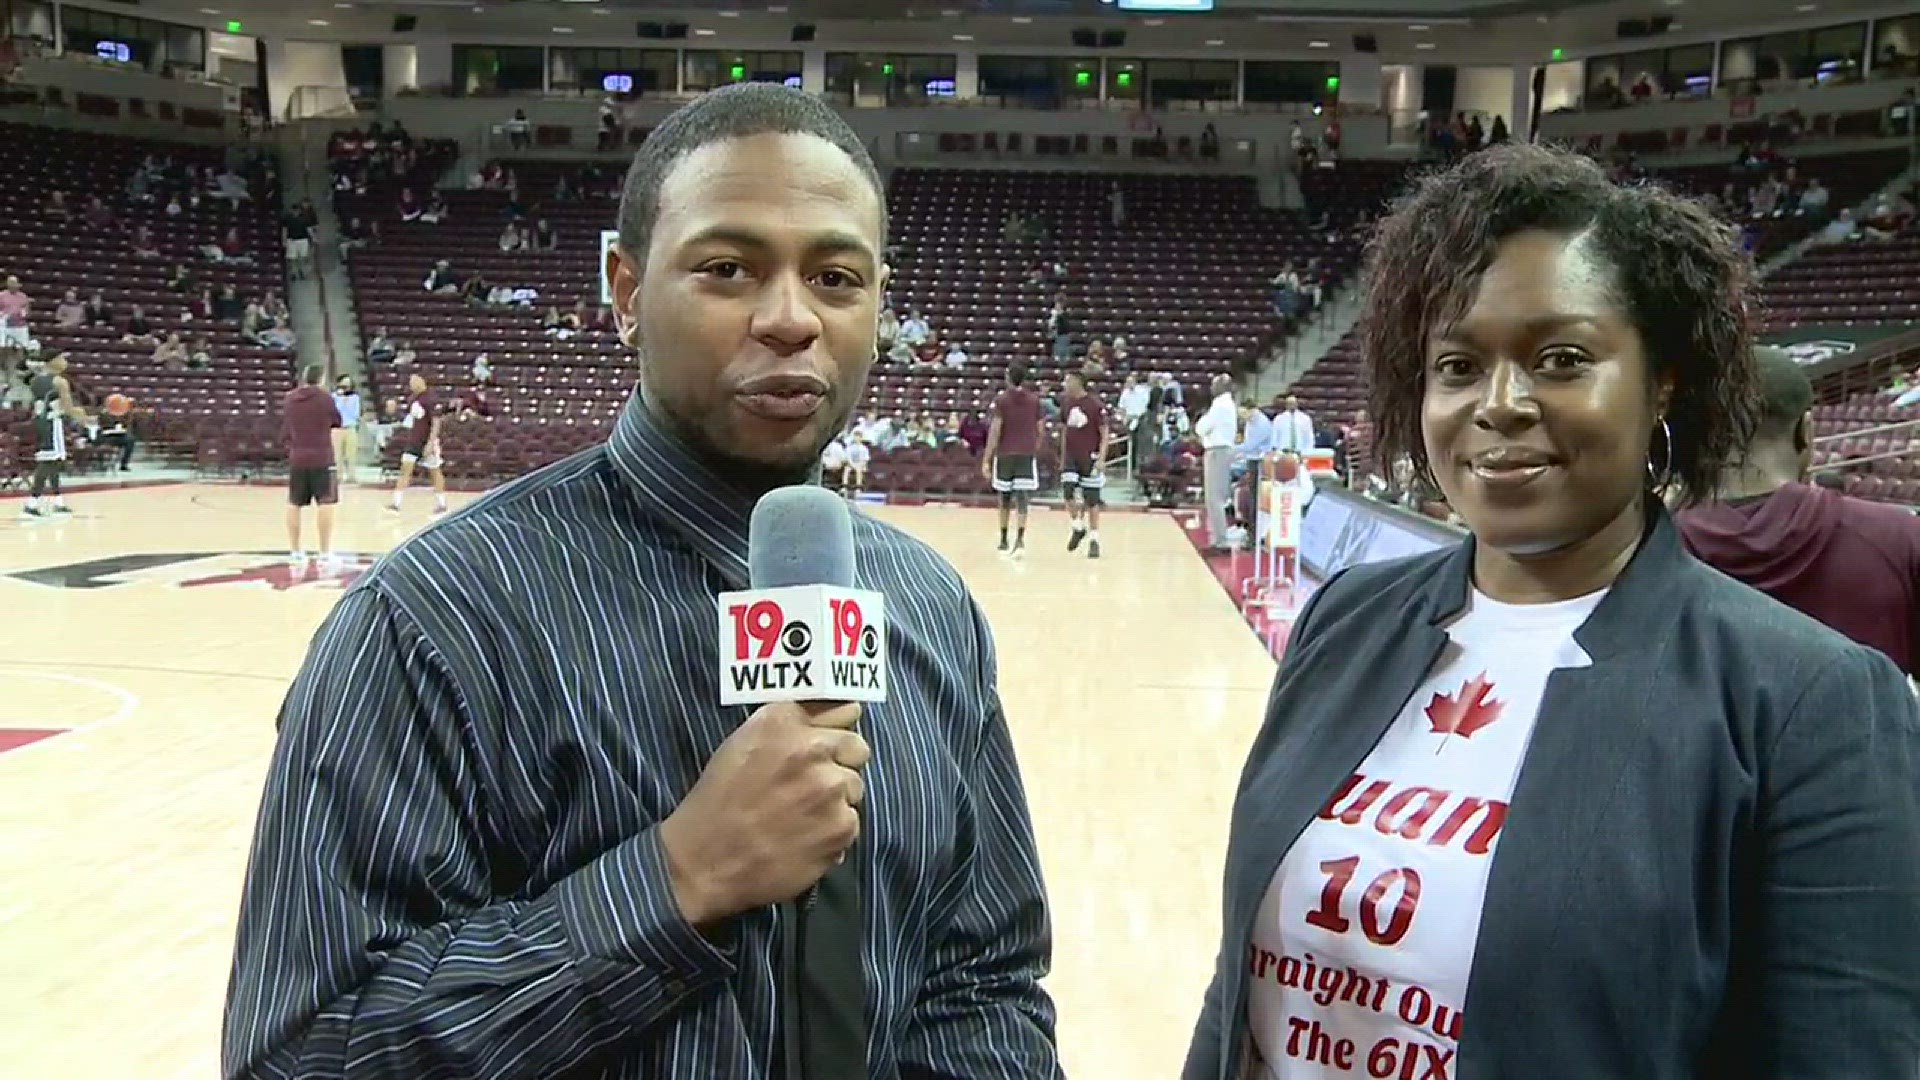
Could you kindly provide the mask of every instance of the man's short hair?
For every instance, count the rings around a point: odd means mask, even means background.
[[[1028,364],[1023,361],[1016,361],[1011,362],[1007,370],[1007,380],[1010,386],[1020,387],[1026,382],[1029,372]]]
[[[308,385],[320,385],[325,379],[325,366],[318,364],[310,364],[303,368],[301,374],[302,383]]]
[[[1760,346],[1753,349],[1760,394],[1760,429],[1775,434],[1789,432],[1813,406],[1814,398],[1811,382],[1804,369],[1787,350],[1771,346]]]
[[[676,110],[652,130],[634,156],[624,182],[617,227],[620,245],[644,265],[659,210],[660,192],[668,176],[682,158],[714,142],[765,134],[813,135],[844,151],[871,184],[879,202],[882,247],[889,229],[885,188],[869,151],[850,125],[820,97],[776,83],[751,82],[730,85],[707,92]]]

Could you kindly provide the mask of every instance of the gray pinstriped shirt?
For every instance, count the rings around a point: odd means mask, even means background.
[[[759,1079],[774,1071],[779,913],[772,907],[745,913],[711,944],[678,915],[655,830],[748,709],[719,707],[715,595],[744,585],[751,494],[732,488],[655,422],[636,394],[608,443],[508,484],[403,544],[354,585],[323,624],[284,703],[248,872],[224,1027],[225,1077]],[[873,747],[861,843],[871,1077],[1057,1078],[1053,1005],[1037,983],[1050,961],[1050,931],[1029,816],[998,694],[990,631],[956,572],[922,543],[856,514],[857,583],[888,598],[890,701],[867,708],[861,729]]]

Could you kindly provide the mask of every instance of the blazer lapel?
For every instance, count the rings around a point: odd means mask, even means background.
[[[1593,662],[1591,667],[1560,669],[1550,676],[1490,868],[1466,997],[1459,1057],[1475,1075],[1518,1075],[1543,1048],[1534,1043],[1551,1025],[1530,1024],[1523,1018],[1567,1006],[1550,988],[1563,979],[1566,953],[1555,944],[1593,933],[1592,926],[1569,925],[1561,898],[1607,888],[1605,882],[1592,879],[1581,845],[1614,831],[1613,816],[1623,789],[1641,781],[1647,747],[1658,742],[1647,729],[1668,721],[1651,697],[1662,681],[1658,676],[1679,605],[1674,594],[1676,567],[1687,558],[1665,509],[1655,504],[1646,541],[1574,638]]]
[[[1239,802],[1249,816],[1231,830],[1238,850],[1229,852],[1226,921],[1233,935],[1231,957],[1247,954],[1258,908],[1284,855],[1341,784],[1361,764],[1427,676],[1448,642],[1444,624],[1465,607],[1470,578],[1471,544],[1463,544],[1451,554],[1408,611],[1404,631],[1383,635],[1388,648],[1349,667],[1343,678],[1324,678],[1342,659],[1300,656],[1294,670],[1310,672],[1316,679],[1291,678],[1279,688],[1269,707],[1268,724],[1252,754],[1261,766],[1244,779]],[[1245,966],[1236,966],[1226,1001],[1230,1053],[1239,1056],[1245,1023]],[[1311,652],[1316,645],[1308,640],[1301,647]]]

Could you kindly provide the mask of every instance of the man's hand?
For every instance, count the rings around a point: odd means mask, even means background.
[[[660,826],[676,899],[689,922],[702,929],[744,911],[794,898],[819,881],[857,839],[860,825],[856,809],[865,797],[860,770],[870,758],[869,745],[853,730],[862,712],[859,704],[824,705],[777,703],[764,705],[723,742],[681,804]]]

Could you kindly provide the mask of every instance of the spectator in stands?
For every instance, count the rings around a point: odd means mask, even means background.
[[[1572,153],[1508,143],[1422,180],[1382,224],[1370,252],[1360,336],[1384,455],[1408,453],[1466,523],[1469,539],[1427,555],[1354,566],[1320,585],[1296,621],[1236,798],[1224,886],[1225,936],[1183,1075],[1206,1078],[1270,1072],[1312,1024],[1322,1047],[1367,1034],[1371,1014],[1290,978],[1278,989],[1247,956],[1312,956],[1351,985],[1404,979],[1408,957],[1423,956],[1421,1005],[1465,1010],[1466,1040],[1425,1032],[1431,1056],[1484,1076],[1532,1075],[1540,1062],[1572,1063],[1582,1077],[1900,1076],[1911,1071],[1920,1005],[1920,863],[1904,855],[1920,848],[1920,714],[1896,665],[1694,561],[1655,492],[1671,483],[1689,504],[1709,494],[1755,421],[1749,262],[1705,209],[1654,186],[1616,187],[1595,164]],[[1425,897],[1450,897],[1382,939],[1382,918],[1350,899],[1339,872],[1365,832],[1361,877],[1418,858]],[[1483,821],[1483,842],[1459,846],[1465,822],[1404,808],[1453,800],[1506,810]],[[1794,1018],[1761,1031],[1724,1029],[1727,1015]],[[1664,927],[1658,935],[1621,935],[1620,919]]]
[[[1209,548],[1217,551],[1226,549],[1226,515],[1231,467],[1238,434],[1238,411],[1232,395],[1232,380],[1226,375],[1215,375],[1210,384],[1212,402],[1207,412],[1195,426],[1194,431],[1199,438],[1203,449],[1203,488]]]
[[[557,232],[546,219],[539,219],[536,224],[532,239],[532,245],[535,249],[543,251],[553,251],[559,248],[559,237]]]
[[[1215,126],[1212,122],[1208,122],[1204,127],[1199,137],[1199,155],[1202,160],[1217,160],[1220,155],[1220,139]]]
[[[917,348],[927,343],[932,337],[932,332],[928,323],[917,308],[912,308],[908,317],[899,327],[899,340],[910,347]]]
[[[86,306],[79,300],[77,290],[67,289],[62,300],[55,310],[55,325],[62,329],[71,329],[81,327],[86,322]]]
[[[289,320],[284,316],[273,317],[271,326],[259,333],[260,343],[268,347],[292,350],[296,345],[296,335],[289,325]]]
[[[214,362],[214,357],[210,341],[203,333],[196,336],[190,349],[186,365],[189,370],[210,370]]]
[[[516,109],[511,119],[502,125],[509,139],[510,148],[517,150],[527,149],[531,144],[531,125],[523,109]]]
[[[400,340],[397,344],[397,348],[391,363],[395,368],[406,368],[413,364],[417,358],[417,353],[408,341]]]
[[[424,289],[429,292],[454,294],[460,292],[462,283],[453,270],[449,261],[441,258],[437,262],[424,281]]]
[[[213,193],[215,197],[224,199],[228,202],[230,211],[236,211],[241,202],[250,202],[252,197],[246,181],[230,167],[223,167],[222,172],[216,176]]]
[[[972,455],[979,456],[985,447],[990,431],[990,426],[983,412],[975,411],[968,414],[961,423],[958,434],[961,441]]]
[[[953,340],[948,346],[944,359],[945,366],[951,369],[957,369],[966,365],[969,361],[969,355],[960,342]]]
[[[890,351],[900,334],[901,324],[892,307],[888,306],[883,308],[878,318],[878,333],[877,342],[879,350],[883,353]]]
[[[1116,334],[1112,340],[1111,347],[1112,358],[1109,366],[1114,370],[1120,372],[1128,372],[1131,367],[1131,353],[1128,340],[1124,334]]]
[[[1757,351],[1762,396],[1760,421],[1743,453],[1724,473],[1713,502],[1679,512],[1675,517],[1689,550],[1711,566],[1813,617],[1858,642],[1880,650],[1912,676],[1920,659],[1920,519],[1907,511],[1807,485],[1814,443],[1813,390],[1805,371],[1784,349],[1762,348]]]
[[[244,314],[247,305],[239,297],[236,286],[227,283],[222,289],[213,306],[213,316],[215,320],[223,322],[238,321]]]
[[[191,293],[199,284],[197,275],[192,272],[186,265],[176,263],[169,273],[165,283],[167,288],[173,291],[183,293]]]
[[[443,196],[439,191],[435,190],[429,195],[426,207],[419,215],[419,222],[426,224],[439,224],[447,218],[449,210]]]
[[[421,215],[421,208],[410,187],[402,187],[398,196],[398,208],[402,221],[409,222],[418,220]]]
[[[157,365],[167,370],[177,371],[184,370],[189,354],[186,346],[177,332],[169,332],[165,340],[155,347],[152,358]]]
[[[142,306],[137,304],[132,307],[125,331],[120,339],[123,344],[141,344],[150,345],[157,344],[159,340],[155,334]]]
[[[1830,202],[1830,192],[1816,177],[1810,179],[1804,189],[1800,192],[1796,209],[1797,213],[1817,220],[1825,217]]]
[[[112,311],[100,291],[92,293],[84,308],[85,324],[89,327],[112,326],[114,322]]]
[[[476,383],[487,384],[492,381],[493,371],[489,354],[484,352],[477,355],[472,363],[470,371],[471,377]]]
[[[366,358],[369,362],[378,363],[390,362],[395,356],[397,349],[393,341],[389,338],[387,330],[384,326],[378,328],[366,349]]]
[[[144,222],[135,227],[131,239],[131,245],[134,256],[146,258],[155,258],[161,255],[159,248],[149,228]]]
[[[368,225],[358,216],[354,216],[340,228],[340,249],[342,260],[352,251],[365,246],[377,240],[377,228]]]
[[[51,219],[65,221],[70,215],[70,211],[66,201],[65,192],[59,189],[54,189],[49,195],[42,209],[42,216]]]
[[[1488,145],[1500,145],[1509,141],[1510,133],[1508,125],[1503,115],[1495,114],[1488,138]]]
[[[1115,181],[1111,184],[1108,196],[1110,224],[1115,229],[1123,228],[1126,222],[1126,209],[1124,192],[1119,182]]]
[[[1828,222],[1817,234],[1818,240],[1823,243],[1833,244],[1856,240],[1861,237],[1860,226],[1855,222],[1851,208],[1842,208],[1832,221]]]
[[[5,279],[4,288],[0,290],[0,393],[11,387],[14,370],[24,365],[29,354],[38,351],[37,342],[31,337],[30,322],[31,298],[23,289],[17,276],[9,274]]]
[[[289,308],[281,294],[276,290],[269,289],[265,294],[261,302],[262,309],[270,320],[290,319],[291,313]]]
[[[503,230],[498,241],[498,248],[503,253],[510,253],[519,251],[525,244],[525,239],[518,223],[509,221]]]
[[[112,211],[99,195],[89,197],[88,205],[83,215],[83,220],[89,229],[97,233],[106,232],[115,226],[116,220]]]

